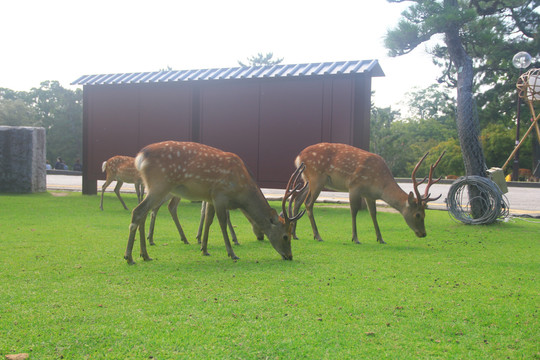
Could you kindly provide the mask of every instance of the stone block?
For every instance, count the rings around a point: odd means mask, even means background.
[[[45,167],[46,157],[46,150],[45,129],[36,127],[20,127],[0,126],[0,192],[5,193],[21,193],[46,192],[46,171]]]

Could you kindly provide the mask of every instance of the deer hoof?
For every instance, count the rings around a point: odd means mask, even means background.
[[[132,260],[134,259],[130,256],[124,256],[124,258],[127,262],[128,265],[133,265],[136,263]]]

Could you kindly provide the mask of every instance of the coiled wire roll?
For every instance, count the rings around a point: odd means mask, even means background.
[[[509,215],[509,210],[508,201],[494,182],[488,178],[477,176],[467,176],[457,179],[451,186],[447,198],[447,208],[451,217],[466,224],[490,224]],[[474,216],[472,207],[474,202]]]

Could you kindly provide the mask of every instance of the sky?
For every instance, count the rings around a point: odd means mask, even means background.
[[[246,62],[248,57],[261,53],[271,52],[285,64],[374,59],[378,60],[386,76],[373,78],[374,104],[379,107],[390,106],[394,109],[404,108],[405,93],[433,84],[439,71],[422,45],[410,54],[395,58],[388,57],[383,41],[387,30],[395,27],[406,4],[392,4],[384,0],[274,0],[270,1],[248,0],[154,0],[150,1],[98,0],[89,1],[71,0],[18,0],[0,2],[0,50],[0,87],[21,91],[29,90],[47,80],[58,80],[65,88],[76,89],[69,84],[83,75],[134,72],[155,71],[169,67],[175,70],[233,67],[238,66],[238,60]]]

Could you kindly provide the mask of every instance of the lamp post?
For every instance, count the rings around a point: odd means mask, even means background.
[[[528,67],[531,63],[531,56],[526,52],[522,51],[515,54],[512,60],[512,65],[520,70],[520,77],[522,74],[524,69]],[[520,107],[521,99],[518,93],[517,100],[516,127],[516,135],[515,146],[519,145],[520,139]],[[517,182],[519,175],[519,148],[515,153],[513,165],[512,180]]]

